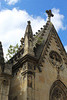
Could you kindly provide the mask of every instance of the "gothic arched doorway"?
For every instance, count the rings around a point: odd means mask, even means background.
[[[65,85],[59,80],[58,80],[54,82],[50,90],[50,93],[49,100],[67,100],[67,89]]]

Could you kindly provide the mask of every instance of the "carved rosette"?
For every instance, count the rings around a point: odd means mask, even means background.
[[[55,51],[51,51],[49,54],[49,60],[53,67],[59,67],[63,64],[61,56]]]

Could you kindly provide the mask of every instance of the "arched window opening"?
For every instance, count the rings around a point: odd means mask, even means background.
[[[65,85],[59,80],[58,80],[54,82],[50,90],[50,93],[49,100],[67,100],[67,92],[66,94],[67,89]]]

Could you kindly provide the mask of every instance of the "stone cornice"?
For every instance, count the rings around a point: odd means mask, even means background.
[[[39,60],[35,57],[28,54],[24,56],[20,59],[19,59],[15,65],[14,64],[12,68],[13,70],[13,71],[18,68],[19,68],[21,64],[22,67],[23,63],[24,63],[28,61],[33,62],[35,65],[38,61]]]

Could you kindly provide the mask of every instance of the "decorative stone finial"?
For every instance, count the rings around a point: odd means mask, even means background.
[[[30,25],[30,23],[32,22],[28,21],[28,25]]]
[[[26,36],[27,34],[28,38],[30,37],[31,39],[33,36],[33,34],[32,29],[30,23],[32,22],[28,21],[27,20],[28,24],[26,28],[25,35]]]
[[[51,19],[51,17],[55,16],[53,15],[51,10],[46,10],[46,12],[48,15],[48,21],[52,20]]]
[[[28,24],[26,28],[24,39],[24,55],[28,54],[33,55],[34,55],[33,48],[33,34],[32,29],[30,23],[32,22],[28,21],[27,20]]]

